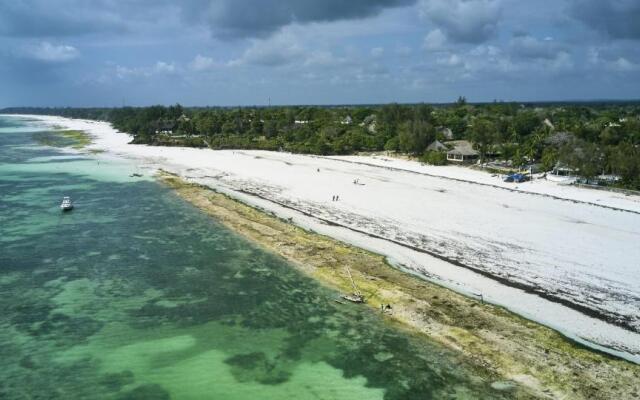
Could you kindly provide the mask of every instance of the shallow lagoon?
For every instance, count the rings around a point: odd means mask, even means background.
[[[301,275],[283,260],[256,247],[210,219],[154,181],[128,178],[133,166],[86,156],[72,157],[59,149],[38,146],[34,131],[11,119],[0,119],[0,330],[0,398],[227,399],[365,399],[510,398],[517,395],[514,388],[502,392],[491,388],[492,379],[470,368],[455,354],[422,337],[417,337],[385,324],[377,314],[361,306],[335,304],[338,294]],[[57,206],[63,194],[77,199],[75,211],[62,215]]]

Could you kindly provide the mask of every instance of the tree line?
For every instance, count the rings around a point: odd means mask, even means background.
[[[444,105],[415,104],[411,105],[394,104],[363,106],[332,106],[224,107],[193,108],[179,105],[165,106],[109,108],[11,108],[0,111],[6,113],[45,114],[112,122],[115,128],[134,135],[133,143],[205,147],[217,149],[258,149],[327,155],[353,154],[360,152],[389,151],[410,154],[432,164],[444,164],[447,158],[440,152],[427,152],[426,148],[434,141],[470,140],[480,155],[480,163],[492,158],[510,160],[514,168],[539,162],[546,171],[560,164],[575,170],[587,180],[602,174],[613,174],[620,177],[619,185],[640,190],[640,103],[564,103],[536,104],[502,103],[470,104],[462,97],[452,104]]]

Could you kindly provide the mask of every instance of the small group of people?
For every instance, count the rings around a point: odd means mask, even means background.
[[[333,197],[332,195],[332,201],[339,201],[339,197],[338,195],[334,195]]]
[[[359,184],[359,178],[355,179],[354,178],[353,184]]]

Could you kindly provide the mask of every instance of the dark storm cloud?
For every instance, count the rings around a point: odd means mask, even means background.
[[[65,65],[61,63],[53,63],[43,62],[37,59],[26,57],[17,56],[5,50],[0,52],[0,58],[2,61],[0,64],[0,74],[11,78],[9,82],[4,82],[4,84],[10,84],[25,83],[31,86],[32,85],[44,84],[58,80],[62,77],[65,70]]]
[[[573,16],[590,27],[616,39],[640,39],[640,0],[571,0],[570,10]]]
[[[450,41],[476,44],[484,42],[495,36],[502,11],[502,0],[422,0],[420,4],[420,10],[422,17],[430,21],[442,31]]]
[[[125,25],[117,13],[110,12],[103,1],[85,2],[74,0],[67,0],[56,2],[44,0],[25,0],[21,1],[0,1],[0,35],[20,37],[50,37],[73,36],[96,32],[121,31],[125,29]]]
[[[120,104],[123,94],[142,104],[168,103],[217,104],[256,104],[271,96],[287,103],[306,102],[445,101],[464,94],[477,100],[503,98],[555,99],[600,97],[635,98],[640,91],[640,55],[637,48],[640,31],[640,0],[178,0],[0,0],[0,96],[0,102],[69,105],[89,105]]]
[[[90,1],[76,0],[22,0],[22,1],[0,1],[0,35],[22,37],[56,37],[80,35],[90,33],[122,32],[132,29],[139,23],[153,21],[156,17],[173,13],[182,15],[188,24],[206,24],[215,37],[236,38],[265,37],[282,27],[294,23],[328,22],[338,20],[364,18],[376,15],[386,9],[414,4],[416,0],[263,0],[186,0],[182,1],[156,0],[146,0],[119,2],[108,0],[94,0]]]
[[[284,26],[294,23],[328,22],[337,20],[365,18],[379,14],[384,9],[414,4],[417,0],[264,0],[260,1],[248,0],[196,0],[182,3],[183,11],[187,18],[208,24],[215,37],[231,38],[265,37]]]

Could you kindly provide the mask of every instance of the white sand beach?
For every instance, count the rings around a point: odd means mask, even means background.
[[[387,256],[398,267],[455,290],[505,307],[521,315],[554,328],[574,339],[640,363],[640,197],[611,192],[579,188],[541,180],[519,184],[507,183],[487,173],[457,166],[435,167],[409,161],[374,156],[323,157],[261,151],[217,151],[202,149],[129,145],[130,136],[113,130],[108,123],[51,117],[28,116],[47,126],[57,125],[88,132],[94,139],[91,149],[104,150],[98,157],[122,157],[130,159],[147,175],[161,169],[225,193],[233,197],[291,220],[296,224]]]

